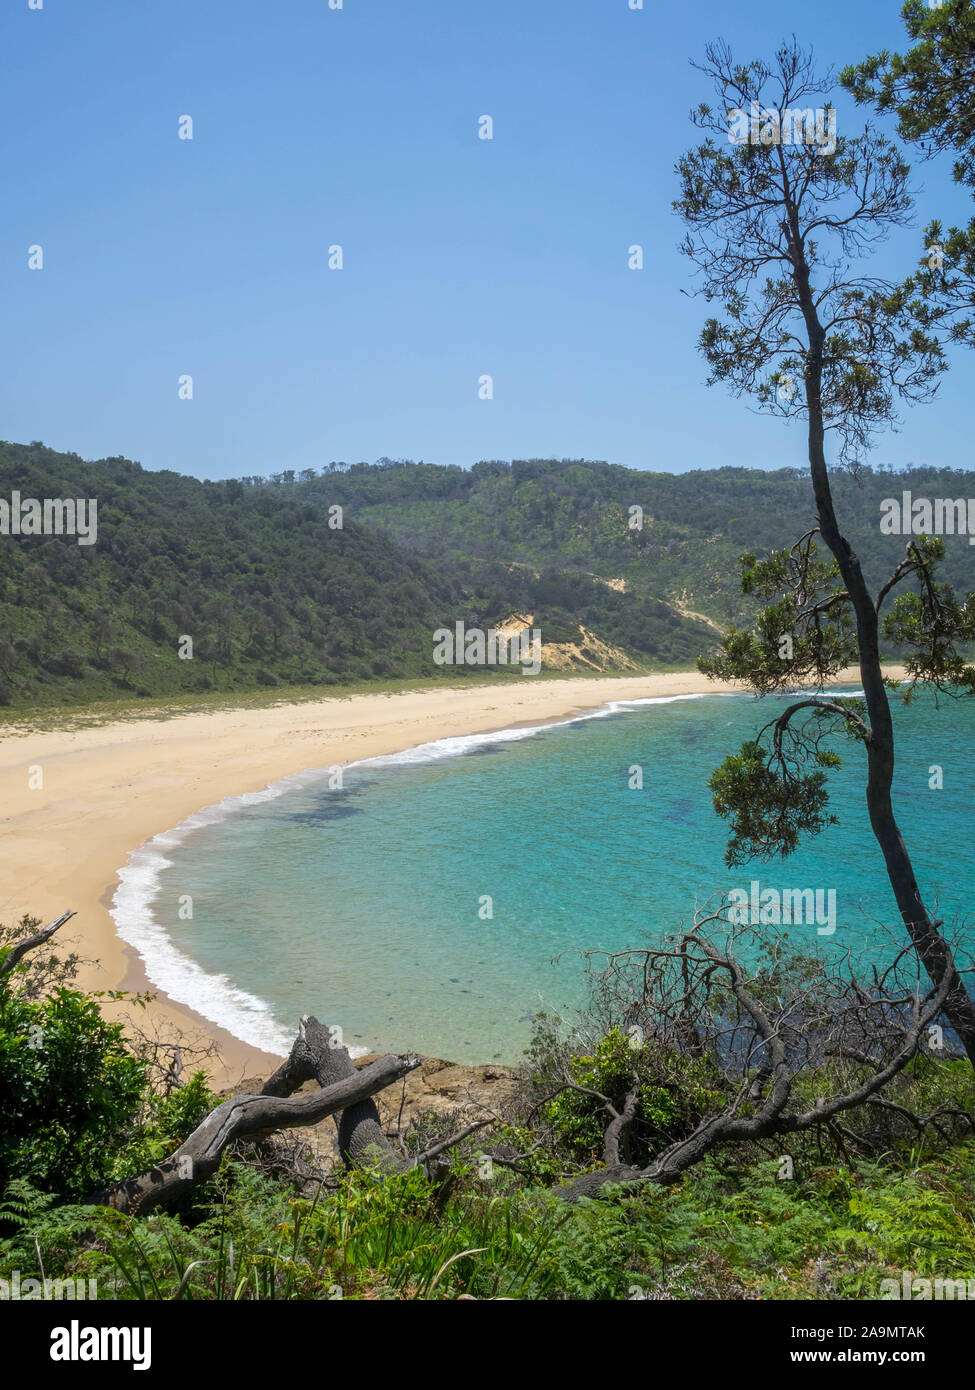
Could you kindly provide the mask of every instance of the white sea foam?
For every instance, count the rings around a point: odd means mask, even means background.
[[[160,891],[159,874],[173,862],[158,852],[158,842],[174,835],[171,831],[148,842],[142,849],[135,851],[119,874],[119,885],[113,899],[112,911],[120,937],[139,952],[151,984],[249,1044],[271,1053],[287,1055],[293,1038],[275,1022],[268,1003],[236,987],[226,975],[212,975],[176,947],[153,914],[153,904]]]
[[[523,740],[551,729],[589,720],[599,719],[644,706],[707,698],[704,693],[610,701],[596,709],[584,711],[565,718],[536,725],[509,728],[476,734],[449,737],[417,745],[412,748],[391,754],[356,760],[347,764],[348,768],[368,766],[374,767],[418,764],[469,753],[481,747]]]
[[[173,863],[165,856],[198,830],[220,822],[246,808],[274,800],[292,790],[319,783],[328,771],[320,766],[269,783],[263,790],[230,797],[194,813],[174,828],[159,833],[134,852],[121,870],[111,910],[119,936],[140,954],[150,984],[249,1045],[274,1054],[287,1055],[294,1035],[275,1018],[269,1003],[237,987],[227,975],[209,973],[175,945],[154,915],[153,906],[161,891],[160,874]],[[410,766],[461,756],[487,746],[517,742],[558,727],[619,714],[645,707],[708,698],[706,693],[689,694],[608,701],[601,707],[548,723],[434,740],[394,753],[355,760],[344,765],[347,769]],[[731,698],[751,698],[748,692],[721,692]],[[364,1055],[370,1049],[349,1047],[350,1055]]]

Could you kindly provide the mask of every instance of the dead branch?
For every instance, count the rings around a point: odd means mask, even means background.
[[[719,913],[702,917],[671,946],[615,953],[601,978],[603,1026],[619,1027],[619,1018],[640,1019],[652,1054],[655,1046],[668,1056],[680,1051],[681,1024],[694,1004],[699,1041],[728,1091],[725,1106],[639,1165],[621,1162],[620,1138],[633,1123],[646,1073],[637,1067],[622,1109],[583,1087],[563,1081],[559,1089],[588,1091],[612,1118],[604,1136],[604,1168],[577,1177],[555,1191],[568,1201],[598,1196],[607,1184],[651,1182],[669,1185],[718,1146],[826,1129],[861,1142],[838,1124],[838,1116],[871,1104],[906,1121],[920,1132],[943,1117],[939,1111],[925,1118],[880,1095],[922,1049],[923,1032],[942,1014],[953,982],[946,978],[922,995],[916,953],[898,955],[916,972],[904,985],[884,971],[884,987],[869,987],[821,962],[806,962],[805,972],[791,978],[773,950],[771,964],[749,979],[732,952],[737,933]],[[812,1067],[823,1069],[825,1094],[818,1096],[811,1110],[797,1111],[791,1107],[795,1077]],[[714,922],[732,945],[719,949],[704,932]],[[629,986],[640,981],[637,998]]]
[[[333,1031],[313,1017],[302,1018],[298,1036],[287,1059],[265,1084],[261,1094],[269,1096],[288,1096],[306,1081],[313,1080],[323,1088],[356,1076],[356,1070],[346,1048],[339,1042]],[[395,1149],[384,1132],[375,1103],[368,1097],[342,1110],[336,1117],[340,1153],[347,1168],[376,1164],[390,1172],[402,1171],[409,1165]]]
[[[413,1159],[411,1166],[426,1168],[430,1161],[461,1142],[466,1138],[494,1122],[491,1118],[470,1124],[460,1131],[445,1139],[434,1144]]]
[[[69,920],[76,915],[75,910],[68,910],[39,931],[12,947],[0,963],[0,979],[11,973],[26,954],[44,944]]]
[[[237,1096],[219,1105],[172,1155],[142,1174],[118,1182],[91,1197],[92,1204],[109,1206],[132,1215],[143,1215],[161,1205],[168,1205],[213,1175],[227,1146],[237,1140],[269,1134],[275,1130],[308,1126],[365,1101],[421,1064],[418,1057],[386,1056],[357,1072],[307,1095],[279,1098],[266,1095]]]
[[[137,1216],[163,1205],[167,1206],[214,1174],[227,1147],[242,1140],[265,1139],[280,1130],[309,1126],[333,1115],[338,1129],[340,1148],[346,1167],[374,1167],[391,1174],[421,1165],[430,1177],[430,1164],[447,1150],[492,1122],[492,1118],[473,1123],[409,1160],[396,1152],[382,1129],[372,1097],[419,1067],[420,1057],[387,1056],[358,1071],[330,1028],[308,1015],[302,1020],[290,1054],[264,1085],[260,1094],[235,1096],[213,1110],[187,1140],[166,1160],[144,1173],[119,1182],[92,1197],[92,1203],[111,1206]],[[293,1093],[309,1080],[317,1081],[319,1089],[297,1097]],[[292,1168],[303,1181],[313,1176],[292,1156]]]

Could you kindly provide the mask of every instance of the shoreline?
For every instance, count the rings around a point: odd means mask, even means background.
[[[71,906],[78,914],[63,930],[62,949],[73,948],[86,959],[77,972],[78,988],[154,993],[151,1018],[155,1028],[216,1045],[221,1056],[208,1062],[213,1089],[230,1089],[246,1077],[268,1075],[282,1058],[246,1043],[150,983],[141,956],[119,937],[109,909],[129,855],[205,808],[314,769],[397,753],[433,741],[561,723],[619,700],[671,699],[676,696],[751,693],[739,683],[713,682],[692,671],[601,678],[567,677],[538,684],[464,686],[437,690],[371,693],[278,705],[187,713],[171,719],[120,720],[94,727],[8,735],[0,739],[0,780],[5,792],[0,832],[6,869],[0,889],[0,921],[9,925],[28,912],[49,921]],[[132,1006],[102,1001],[106,1016],[126,1018]],[[839,674],[837,685],[859,684],[859,670]]]

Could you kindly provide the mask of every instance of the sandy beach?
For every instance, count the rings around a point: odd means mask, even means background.
[[[77,981],[83,989],[149,989],[140,957],[119,939],[109,910],[120,870],[132,850],[202,808],[304,770],[399,751],[427,741],[558,719],[611,701],[734,690],[689,672],[591,680],[578,678],[350,696],[266,707],[180,713],[166,719],[132,718],[102,725],[23,734],[8,728],[0,741],[0,783],[2,787],[0,921],[10,924],[27,912],[48,921],[71,907],[78,913],[58,938],[98,964],[82,967]],[[231,1086],[245,1076],[266,1075],[279,1059],[248,1046],[160,992],[151,1008],[157,1023],[217,1041],[222,1061],[212,1069],[216,1085]],[[858,672],[849,672],[843,683],[857,682]],[[316,1001],[309,998],[306,1011],[315,1013]]]

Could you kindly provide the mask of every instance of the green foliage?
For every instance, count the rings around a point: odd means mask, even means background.
[[[955,179],[975,188],[975,148],[970,105],[972,52],[975,47],[975,15],[968,0],[945,0],[933,9],[922,0],[907,0],[902,11],[908,36],[915,44],[903,55],[885,51],[844,69],[839,80],[858,102],[874,105],[878,111],[896,113],[901,138],[918,143],[926,154],[946,149],[956,151]]]
[[[908,1271],[922,1277],[975,1277],[975,1231],[967,1214],[975,1201],[975,1142],[969,1141],[938,1160],[848,1163],[797,1161],[794,1177],[783,1180],[780,1158],[709,1158],[672,1189],[653,1187],[568,1208],[550,1198],[469,1191],[440,1205],[435,1188],[416,1171],[390,1180],[357,1173],[311,1200],[296,1198],[279,1185],[235,1164],[225,1169],[217,1202],[192,1228],[172,1214],[133,1219],[107,1209],[60,1206],[22,1184],[18,1204],[30,1213],[0,1246],[0,1274],[36,1268],[36,1240],[48,1277],[96,1278],[102,1299],[427,1299],[477,1298],[620,1299],[643,1295],[677,1298],[877,1298],[881,1280]]]
[[[107,1209],[64,1208],[43,1214],[0,1247],[0,1268],[34,1260],[34,1238],[44,1252],[46,1272],[97,1280],[101,1298],[152,1300],[427,1299],[544,1297],[552,1285],[551,1241],[566,1213],[555,1208],[482,1192],[468,1192],[442,1206],[436,1189],[418,1169],[392,1178],[360,1173],[345,1175],[335,1192],[320,1191],[314,1199],[296,1198],[283,1187],[236,1164],[224,1170],[219,1198],[204,1219],[191,1227],[172,1214],[133,1219]]]
[[[934,567],[942,561],[946,551],[943,538],[920,535],[910,542],[909,559],[930,571],[930,579],[919,584],[918,591],[899,594],[883,622],[883,633],[905,651],[907,677],[951,686],[960,691],[975,693],[975,667],[967,662],[958,647],[975,642],[975,592],[959,600],[951,584],[936,581],[933,575]],[[911,700],[912,692],[910,686],[905,693],[905,701]]]
[[[711,641],[708,628],[648,593],[622,594],[584,573],[518,571],[510,566],[502,529],[519,518],[490,515],[497,559],[477,560],[476,511],[461,500],[471,490],[472,476],[455,469],[432,470],[435,479],[411,475],[413,502],[429,529],[424,556],[389,531],[369,502],[378,492],[398,525],[413,515],[391,470],[358,470],[355,490],[340,474],[314,480],[202,482],[169,472],[149,473],[121,458],[92,463],[36,445],[0,444],[0,496],[96,498],[98,505],[98,543],[81,546],[70,536],[22,536],[0,545],[0,707],[87,702],[99,699],[322,685],[411,677],[504,676],[507,672],[435,665],[433,631],[457,621],[487,629],[528,606],[546,640],[579,641],[583,622],[608,641],[632,647],[638,660],[690,661]],[[617,505],[611,531],[626,542],[624,509]],[[184,636],[193,638],[192,661],[179,656]],[[447,495],[440,506],[431,499],[435,481]],[[343,507],[342,528],[331,527],[335,505]]]
[[[716,812],[731,822],[732,836],[725,854],[725,862],[730,866],[741,864],[755,857],[766,859],[795,852],[803,834],[817,834],[837,820],[827,809],[826,773],[818,769],[810,772],[786,771],[771,761],[767,750],[754,740],[742,744],[738,753],[730,756],[711,776],[709,783]],[[819,765],[837,766],[836,754],[821,752],[816,755]]]
[[[98,544],[79,547],[71,536],[20,537],[0,547],[0,706],[17,707],[226,692],[350,686],[364,681],[492,674],[475,668],[434,666],[432,632],[457,620],[486,629],[518,612],[529,612],[546,642],[581,641],[581,625],[637,663],[690,666],[715,645],[715,630],[682,611],[690,608],[723,625],[754,621],[763,561],[755,558],[755,593],[741,594],[735,581],[737,555],[746,539],[761,533],[774,553],[808,530],[811,519],[808,479],[794,469],[766,473],[742,468],[656,474],[597,462],[542,460],[477,465],[471,471],[391,461],[313,477],[204,483],[172,473],[149,473],[121,458],[91,463],[38,446],[0,445],[0,495],[97,497]],[[865,468],[857,479],[839,469],[833,476],[834,493],[869,578],[881,583],[901,557],[901,542],[878,531],[881,500],[894,489],[889,474]],[[954,495],[967,474],[915,468],[896,480],[919,495]],[[975,551],[956,545],[949,550],[947,578],[961,591],[975,588]],[[194,660],[179,660],[178,643],[183,634],[194,637]],[[344,508],[343,530],[328,528],[329,506]],[[633,506],[644,509],[642,528],[629,528]],[[831,652],[839,660],[844,634],[838,630]]]
[[[33,1001],[12,990],[8,979],[0,985],[0,1109],[5,1121],[0,1136],[0,1193],[12,1179],[25,1178],[64,1198],[83,1197],[114,1176],[124,1159],[147,1089],[147,1068],[126,1048],[122,1024],[106,1022],[94,1000],[61,986],[43,1001]]]
[[[58,985],[70,983],[75,976],[80,957],[74,951],[62,957],[57,950],[38,947],[22,958],[14,972],[15,978],[9,981],[9,987],[14,988],[22,998],[34,1000]],[[24,938],[34,934],[41,925],[41,919],[25,914],[17,923],[10,926],[0,923],[0,964],[7,958],[11,949]]]
[[[34,1222],[57,1201],[55,1194],[39,1192],[26,1178],[13,1178],[7,1184],[0,1198],[0,1228],[11,1227],[23,1228]]]
[[[567,1206],[538,1188],[597,1155],[606,1118],[598,1097],[573,1091],[555,1098],[540,1126],[513,1121],[493,1133],[489,1146],[535,1151],[517,1171],[498,1166],[488,1179],[477,1169],[478,1141],[454,1154],[449,1178],[434,1183],[419,1168],[396,1176],[348,1172],[308,1197],[228,1156],[218,1173],[183,1210],[138,1218],[76,1202],[92,1187],[154,1161],[180,1143],[214,1104],[202,1073],[164,1097],[146,1092],[142,1065],[126,1055],[118,1027],[100,1020],[96,1003],[59,986],[45,1004],[19,996],[6,984],[1,1006],[5,1085],[27,1084],[27,1097],[55,1100],[48,1082],[65,1079],[64,1034],[70,1027],[78,1075],[55,1121],[37,1104],[17,1113],[2,1153],[19,1168],[0,1188],[0,1278],[19,1268],[27,1278],[41,1261],[46,1278],[96,1280],[98,1297],[106,1300],[423,1299],[819,1298],[877,1296],[880,1278],[902,1273],[959,1278],[975,1271],[975,1231],[967,1214],[975,1199],[975,1140],[945,1150],[942,1135],[932,1128],[912,1149],[889,1135],[884,1160],[844,1158],[827,1135],[792,1136],[793,1178],[782,1181],[782,1163],[749,1146],[710,1157],[672,1188],[620,1189],[606,1200]],[[662,1051],[613,1028],[589,1051],[569,1058],[572,1079],[620,1104],[635,1071],[644,1083],[631,1155],[638,1162],[725,1105],[728,1093],[711,1063]],[[894,1099],[916,1110],[960,1115],[972,1109],[972,1075],[969,1066],[920,1056],[897,1081]],[[558,1059],[554,1026],[542,1018],[537,1026],[531,1061],[540,1085]],[[23,1057],[22,1032],[39,1022],[44,1031],[42,1057]],[[781,991],[783,963],[770,959],[766,987]],[[823,1083],[812,1073],[796,1085],[811,1100]]]
[[[440,673],[432,660],[432,632],[444,621],[463,616],[453,587],[348,516],[333,530],[327,510],[300,504],[288,493],[146,471],[122,458],[92,463],[42,447],[0,444],[0,496],[96,498],[98,505],[97,544],[80,546],[72,536],[6,537],[0,549],[0,705],[43,704],[130,696],[245,690],[268,684],[300,685]],[[192,660],[180,658],[182,637],[193,638]]]
[[[975,195],[975,129],[971,117],[972,52],[975,47],[975,13],[967,0],[945,0],[932,9],[921,0],[908,0],[902,12],[911,47],[904,55],[884,51],[844,70],[840,80],[857,101],[896,115],[900,137],[915,144],[926,157],[945,150],[955,155],[954,177]],[[975,219],[965,227],[944,229],[939,218],[933,218],[924,230],[924,247],[915,272],[896,290],[899,312],[912,315],[948,340],[975,346]]]
[[[625,1034],[620,1028],[610,1028],[590,1052],[565,1054],[551,1022],[543,1014],[536,1017],[529,1054],[536,1082],[543,1089],[555,1089],[563,1072],[578,1089],[565,1088],[541,1106],[540,1117],[551,1132],[550,1140],[553,1151],[587,1167],[602,1160],[603,1136],[610,1117],[600,1096],[605,1096],[619,1113],[635,1080],[640,1082],[640,1099],[627,1139],[630,1158],[635,1164],[645,1163],[656,1150],[687,1133],[722,1100],[722,1082],[708,1060],[691,1058]]]
[[[800,682],[813,680],[822,686],[845,667],[856,662],[858,652],[852,616],[836,563],[820,561],[816,544],[808,536],[788,550],[773,550],[764,560],[749,552],[739,558],[741,592],[745,596],[770,600],[756,615],[754,631],[740,630],[733,625],[724,636],[718,654],[698,661],[699,669],[710,677],[747,681],[761,693],[790,689]]]
[[[877,1170],[875,1184],[863,1187],[849,1198],[850,1225],[832,1233],[835,1242],[850,1242],[859,1250],[923,1277],[950,1273],[968,1278],[975,1274],[975,1228],[970,1218],[958,1205],[963,1196],[959,1185],[942,1176],[933,1184],[919,1183],[914,1175],[889,1175]]]
[[[577,1217],[560,1230],[554,1242],[557,1287],[568,1298],[611,1299],[646,1296],[685,1299],[768,1299],[879,1298],[881,1280],[909,1271],[919,1276],[968,1278],[975,1274],[975,1231],[967,1214],[975,1198],[975,1143],[956,1149],[954,1157],[903,1170],[861,1161],[855,1166],[812,1164],[783,1181],[781,1159],[733,1163],[709,1158],[673,1189],[646,1188],[617,1202],[581,1203]]]
[[[202,1071],[162,1095],[150,1085],[150,1064],[131,1053],[122,1023],[110,1023],[100,1013],[101,990],[88,995],[67,987],[75,972],[78,958],[37,949],[28,953],[14,970],[0,980],[0,1101],[6,1121],[0,1137],[0,1192],[8,1206],[0,1208],[0,1222],[14,1220],[19,1192],[28,1181],[62,1200],[81,1199],[113,1179],[146,1168],[172,1152],[196,1128],[215,1103]],[[15,928],[0,926],[0,962],[40,921],[26,915]],[[146,997],[109,991],[110,998],[126,998],[145,1008]]]
[[[157,1163],[170,1154],[188,1138],[219,1101],[209,1090],[207,1074],[201,1071],[196,1073],[185,1083],[162,1095],[147,1089],[143,1093],[138,1125],[126,1148],[122,1165],[126,1173],[140,1171]]]
[[[713,104],[701,104],[690,117],[707,137],[679,159],[680,195],[673,206],[687,228],[681,248],[701,275],[699,290],[721,313],[705,322],[698,345],[710,369],[709,384],[720,383],[784,419],[809,419],[813,435],[830,430],[842,461],[860,460],[879,429],[895,421],[897,400],[929,398],[946,363],[938,335],[926,332],[926,321],[879,279],[858,274],[857,262],[889,228],[905,222],[910,215],[909,169],[896,146],[869,126],[854,136],[833,127],[829,141],[728,141],[728,112],[752,105],[779,111],[815,106],[835,117],[831,76],[815,71],[812,54],[794,36],[777,47],[772,60],[737,61],[725,41],[707,43],[700,69],[712,84]],[[834,274],[837,257],[847,267],[842,278]],[[784,392],[774,385],[785,380],[791,384]]]
[[[604,1094],[620,1109],[633,1080],[634,1052],[629,1040],[620,1030],[614,1029],[599,1041],[592,1054],[572,1056],[569,1065],[571,1078],[576,1084]],[[566,1089],[545,1107],[545,1117],[572,1154],[584,1161],[592,1161],[601,1155],[603,1133],[609,1118],[597,1097]],[[664,1122],[672,1117],[668,1096],[648,1095],[645,1103]]]

